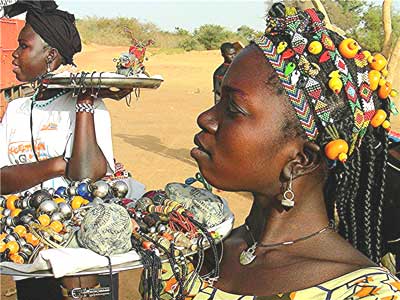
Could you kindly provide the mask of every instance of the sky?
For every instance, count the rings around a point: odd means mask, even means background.
[[[173,31],[177,26],[191,31],[204,24],[219,24],[231,30],[235,30],[242,25],[247,25],[257,30],[263,30],[265,26],[264,16],[265,14],[265,6],[264,1],[257,0],[249,1],[210,0],[206,1],[202,0],[192,1],[151,0],[141,1],[118,0],[114,1],[76,0],[57,0],[60,9],[64,9],[74,13],[76,17],[80,18],[86,16],[117,17],[133,17],[146,22],[151,22],[155,24],[163,30]]]

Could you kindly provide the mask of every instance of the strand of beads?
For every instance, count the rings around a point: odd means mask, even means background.
[[[69,92],[69,90],[65,89],[63,89],[54,96],[50,98],[45,100],[37,101],[37,97],[39,90],[36,91],[32,97],[33,104],[35,108],[44,108],[51,104],[52,103],[57,99],[63,95]]]

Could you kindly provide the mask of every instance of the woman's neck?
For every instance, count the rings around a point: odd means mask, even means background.
[[[291,241],[308,235],[319,230],[328,225],[329,222],[324,201],[323,188],[323,183],[321,182],[312,185],[302,185],[303,188],[295,188],[295,206],[287,211],[282,206],[279,200],[275,199],[269,199],[263,195],[254,194],[254,201],[249,215],[246,219],[246,223],[249,227],[254,238],[258,243],[269,244]]]

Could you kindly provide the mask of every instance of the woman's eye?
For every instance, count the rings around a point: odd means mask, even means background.
[[[19,47],[22,49],[26,49],[27,47],[27,45],[22,43],[20,45],[19,43]]]

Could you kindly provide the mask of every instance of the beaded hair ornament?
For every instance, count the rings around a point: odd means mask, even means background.
[[[367,51],[362,51],[357,42],[350,38],[345,38],[337,48],[331,37],[334,33],[326,28],[323,21],[324,17],[322,13],[314,9],[298,10],[293,7],[286,7],[281,3],[277,3],[272,6],[267,17],[267,27],[264,35],[254,42],[262,49],[266,58],[275,70],[305,133],[309,140],[313,141],[317,139],[319,130],[324,129],[329,135],[331,140],[325,147],[325,153],[328,159],[345,162],[354,149],[360,145],[369,125],[376,127],[382,126],[390,131],[390,125],[387,112],[382,109],[375,109],[373,98],[377,96],[373,91],[378,90],[377,95],[383,101],[388,101],[388,106],[394,114],[396,110],[388,97],[396,95],[396,91],[392,89],[392,85],[384,79],[387,74],[387,60],[380,54],[372,55]],[[353,114],[352,133],[350,137],[345,137],[340,134],[335,125],[335,121],[341,117],[334,110],[341,104],[333,100],[336,96],[346,100]],[[356,68],[356,76],[351,74],[347,67],[352,59]]]

